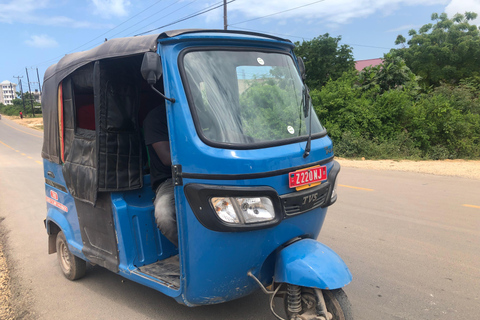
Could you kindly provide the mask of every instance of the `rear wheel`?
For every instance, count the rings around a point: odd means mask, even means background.
[[[60,266],[65,277],[70,280],[76,280],[84,276],[86,272],[86,261],[79,258],[72,254],[68,248],[68,245],[64,234],[61,230],[57,235],[56,242],[57,256]]]
[[[287,316],[287,320],[353,320],[351,305],[346,294],[342,289],[330,290],[324,290],[288,285],[288,289],[285,298],[285,311]],[[323,312],[326,306],[326,313]],[[325,302],[323,305],[322,298]]]

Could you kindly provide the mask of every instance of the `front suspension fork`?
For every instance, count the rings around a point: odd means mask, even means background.
[[[309,301],[305,301],[305,303],[309,309],[313,308],[316,312],[316,315],[306,315],[299,315],[302,310],[302,287],[295,285],[287,284],[287,291],[284,293],[287,294],[287,309],[292,315],[289,320],[332,320],[332,314],[327,311],[325,300],[321,289],[313,289],[316,297],[316,307]],[[282,283],[273,291],[267,290],[261,282],[250,272],[248,272],[248,276],[255,280],[265,294],[271,295],[270,306],[271,311],[278,320],[286,320],[275,313],[273,306],[273,300],[282,286]]]

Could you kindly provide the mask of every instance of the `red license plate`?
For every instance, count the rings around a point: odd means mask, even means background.
[[[289,188],[296,188],[302,186],[314,184],[319,184],[317,183],[327,179],[327,170],[326,166],[317,166],[304,169],[289,173]]]

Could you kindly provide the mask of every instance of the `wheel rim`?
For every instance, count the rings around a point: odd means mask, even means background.
[[[68,248],[64,242],[61,242],[60,245],[60,260],[63,271],[64,270],[68,272],[70,269],[70,254]]]

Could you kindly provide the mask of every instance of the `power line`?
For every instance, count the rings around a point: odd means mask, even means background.
[[[73,52],[78,49],[96,40],[97,39],[102,37],[113,30],[117,28],[136,17],[147,10],[164,0],[159,0],[152,5],[146,8],[130,18],[104,33],[81,45],[67,52],[66,54]],[[150,18],[158,14],[159,12],[164,11],[169,8],[181,1],[182,0],[178,0],[173,3],[150,15],[138,22],[126,28],[121,31],[110,36],[110,37],[114,37],[128,30]],[[159,20],[168,16],[176,12],[197,1],[198,0],[193,0],[184,6],[157,19]],[[46,60],[35,65],[43,65],[43,64],[56,61],[63,57],[65,54],[58,56],[48,60]],[[105,41],[101,41],[89,47],[90,48],[97,46]],[[141,29],[137,29],[135,32]]]
[[[35,64],[36,66],[41,65],[48,63],[52,63],[58,60],[67,54],[73,52],[78,49],[92,42],[97,39],[102,37],[106,34],[119,27],[129,21],[138,16],[147,10],[151,8],[163,0],[158,0],[153,4],[126,20],[121,23],[113,28],[102,34],[85,43],[80,46],[73,49],[64,54],[55,57]],[[156,12],[145,18],[141,21],[111,36],[111,38],[129,29],[154,16],[160,12],[165,10],[181,1],[182,0],[178,0],[170,5]],[[161,17],[158,20],[166,17],[176,12],[197,1],[198,0],[194,0],[180,8]],[[215,5],[210,6],[205,9],[200,11],[200,14],[202,14],[212,10],[217,7],[213,8],[210,10],[206,10]],[[94,44],[93,47],[94,47],[104,42],[102,41]],[[194,17],[195,13],[188,16],[186,18]],[[135,32],[141,29],[137,29]],[[92,49],[92,46],[88,47]],[[236,1],[233,0],[229,2]],[[174,23],[181,22],[179,21]]]
[[[249,31],[264,33],[276,34],[277,35],[289,37],[297,38],[305,40],[313,40],[310,38],[304,37],[292,35],[279,33],[268,31],[257,30],[253,29],[238,27],[235,28],[238,29]]]
[[[82,47],[92,42],[97,39],[102,37],[113,30],[130,21],[141,14],[164,0],[159,0],[154,3],[136,14],[112,28],[98,36],[87,42],[71,50],[70,50],[66,53],[50,59],[41,62],[34,65],[42,65],[46,63],[56,61],[61,58],[65,55],[69,53],[73,52]],[[179,0],[174,3],[175,4],[181,0]],[[126,29],[121,32],[128,30]],[[150,15],[147,19],[151,17]],[[118,34],[118,33],[114,35],[112,36],[114,36]]]
[[[303,5],[285,10],[267,15],[239,22],[232,24],[229,25],[231,26],[235,26],[233,25],[241,24],[247,22],[261,19],[275,15],[298,9],[304,7],[312,5],[320,2],[324,2],[326,0],[319,0],[317,1]]]
[[[247,28],[235,27],[238,29],[249,31],[264,33],[269,33],[287,37],[299,38],[304,40],[308,40],[309,41],[313,39],[311,38],[304,37],[293,35],[277,33],[269,31],[265,31],[252,29]],[[345,44],[351,46],[365,47],[381,49],[392,49],[392,48],[376,46],[368,45],[357,44],[351,43],[346,43],[342,41],[344,45]]]
[[[166,7],[162,8],[162,9],[157,11],[145,18],[143,20],[136,23],[117,33],[111,36],[114,37],[120,34],[121,33],[126,31],[138,25],[143,22],[144,22],[152,17],[157,15],[159,13],[175,5],[181,1],[182,0],[178,0],[174,2]],[[157,19],[159,20],[177,11],[174,11],[169,13]],[[132,34],[135,32],[137,31],[133,31]],[[143,28],[145,27],[141,27],[141,29]]]
[[[152,25],[156,23],[160,20],[182,9],[186,7],[194,2],[198,1],[196,0],[195,0],[181,7],[174,11],[164,15],[162,17],[158,18],[158,20],[153,23],[151,23],[147,25],[142,26],[141,28],[137,29],[131,33],[133,35],[143,29]],[[177,3],[181,0],[179,0],[174,3],[175,4]]]
[[[70,53],[73,52],[82,47],[92,42],[97,39],[102,37],[111,31],[130,21],[144,12],[149,9],[156,5],[162,1],[165,1],[163,0],[158,0],[153,4],[149,6],[143,10],[134,15],[133,16],[114,27],[98,36],[87,42],[73,49],[66,53]]]
[[[142,35],[156,30],[161,29],[165,27],[170,26],[174,24],[188,20],[195,17],[206,13],[213,10],[221,7],[224,5],[222,0],[221,4],[217,5],[212,8],[208,9],[205,9],[196,13],[192,14],[180,19],[170,23],[144,32],[139,34],[135,35],[136,36]],[[231,0],[225,3],[228,4],[233,2],[237,0]]]
[[[182,18],[180,19],[185,19],[192,17],[197,14],[197,13],[202,12],[213,7],[214,6],[218,5],[218,2],[210,6],[205,9],[200,10],[193,13]],[[134,35],[137,36],[142,35],[150,32],[161,28],[165,26],[163,26],[144,32]],[[216,7],[211,10],[218,8]],[[177,23],[176,20],[174,23]],[[170,25],[173,24],[173,23],[170,23]]]
[[[376,46],[366,45],[359,44],[349,43],[344,43],[351,46],[367,47],[370,48],[385,49],[389,49],[389,50],[393,48],[383,47]]]

